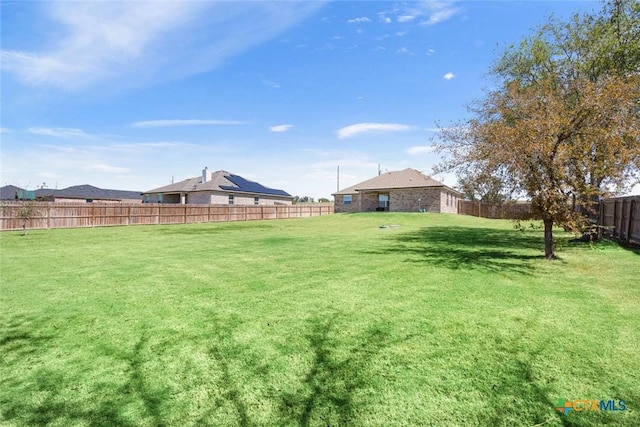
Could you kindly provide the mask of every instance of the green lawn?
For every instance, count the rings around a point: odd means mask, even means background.
[[[566,426],[640,426],[640,253],[609,242],[593,245],[568,243],[571,236],[559,234],[556,262],[544,261],[541,229],[515,230],[510,222],[452,215],[374,213],[256,222],[31,231],[26,238],[18,232],[0,232],[0,425],[104,426],[303,425]],[[626,411],[572,411],[566,416],[555,410],[559,399],[625,400]]]

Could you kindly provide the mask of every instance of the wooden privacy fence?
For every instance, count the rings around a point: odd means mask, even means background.
[[[505,203],[501,204],[495,203],[487,203],[476,201],[458,201],[458,214],[470,215],[475,216],[492,219],[518,219],[522,220],[527,219],[533,219],[533,215],[531,205],[530,203]]]
[[[640,196],[629,196],[602,200],[600,207],[600,224],[603,228],[604,233],[630,243],[635,243],[640,244]]]
[[[191,223],[241,221],[311,217],[334,213],[333,204],[305,205],[195,205],[189,204],[181,205],[159,204],[110,204],[88,203],[78,204],[56,203],[5,203],[0,206],[0,230],[10,230],[23,229],[23,220],[20,216],[24,209],[31,209],[30,218],[27,223],[27,228],[34,229],[89,227],[156,224],[184,224]]]

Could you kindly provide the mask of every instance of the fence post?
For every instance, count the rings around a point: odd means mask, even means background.
[[[598,216],[598,223],[599,227],[597,227],[597,238],[599,241],[602,237],[603,233],[603,227],[605,226],[604,211],[605,213],[604,203],[604,199],[600,198],[598,210],[599,211]]]
[[[632,222],[633,218],[633,214],[635,199],[631,198],[629,200],[629,215],[627,223],[627,242],[631,242]]]

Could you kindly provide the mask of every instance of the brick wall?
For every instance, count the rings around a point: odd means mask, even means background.
[[[397,189],[390,192],[389,210],[392,212],[417,212],[421,209],[426,209],[427,212],[441,212],[441,189],[425,188],[420,188],[418,189]]]
[[[334,212],[339,213],[352,213],[360,211],[359,204],[359,195],[357,194],[351,195],[352,199],[351,203],[347,204],[344,201],[344,195],[334,195]]]
[[[335,198],[334,208],[336,213],[363,212],[369,212],[376,211],[379,205],[378,194],[389,194],[389,211],[394,212],[417,212],[421,209],[425,209],[427,212],[444,213],[457,213],[457,206],[459,198],[455,193],[449,192],[441,188],[415,188],[413,189],[393,189],[388,192],[356,194],[352,195],[352,204],[344,204],[344,195],[336,195]]]

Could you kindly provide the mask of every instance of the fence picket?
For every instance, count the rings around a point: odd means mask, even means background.
[[[316,208],[302,205],[278,206],[198,205],[143,204],[79,203],[32,202],[34,212],[27,225],[29,229],[42,229],[132,225],[163,224],[227,221],[240,221],[295,218],[333,213],[333,205],[321,205]],[[22,219],[18,217],[18,213],[23,204],[14,202],[2,202],[0,206],[0,230],[22,230]]]

